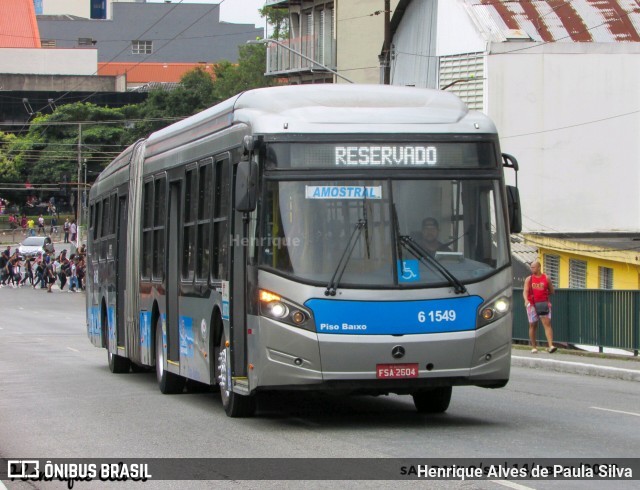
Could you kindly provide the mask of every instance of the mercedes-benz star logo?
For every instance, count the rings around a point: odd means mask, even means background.
[[[398,359],[402,358],[405,354],[405,350],[403,346],[398,345],[392,348],[391,354],[393,358]]]

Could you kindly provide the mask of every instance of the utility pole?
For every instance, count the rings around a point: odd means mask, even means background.
[[[391,49],[391,32],[390,19],[391,15],[390,0],[385,0],[384,7],[384,42],[383,46],[384,66],[384,78],[383,83],[387,85],[390,84],[390,69],[391,55],[390,57]]]
[[[82,207],[81,194],[81,184],[82,156],[82,123],[78,123],[78,131],[77,156],[78,160],[77,183],[77,189],[76,212],[77,219],[76,222],[76,236],[77,240],[76,245],[79,249],[80,243],[80,232]]]

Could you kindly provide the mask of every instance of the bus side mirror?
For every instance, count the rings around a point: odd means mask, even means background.
[[[251,160],[242,159],[237,165],[236,174],[235,196],[236,208],[237,212],[243,212],[247,213],[255,210],[257,202],[258,176],[258,172],[257,163]]]
[[[518,188],[516,187],[507,185],[506,188],[507,194],[508,212],[510,233],[520,233],[522,229],[521,207]]]

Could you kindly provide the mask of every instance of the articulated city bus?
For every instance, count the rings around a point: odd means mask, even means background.
[[[518,168],[514,158],[501,154],[495,125],[484,115],[471,111],[453,94],[434,90],[385,86],[339,85],[282,86],[248,91],[136,142],[108,165],[91,188],[87,275],[87,326],[92,344],[107,349],[110,370],[120,372],[154,367],[162,393],[182,392],[187,379],[219,387],[225,412],[232,417],[253,415],[259,391],[303,389],[363,394],[410,394],[419,412],[438,413],[448,409],[453,385],[474,385],[498,389],[509,380],[512,324],[512,298],[509,232],[520,231],[518,189],[504,184],[504,167]]]

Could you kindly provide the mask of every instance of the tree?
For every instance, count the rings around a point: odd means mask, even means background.
[[[21,175],[21,171],[19,165],[13,157],[14,148],[16,144],[16,135],[0,132],[0,182],[13,183],[20,183]]]
[[[13,178],[19,182],[29,182],[33,184],[59,184],[67,180],[76,181],[79,157],[91,172],[97,172],[102,170],[112,158],[123,150],[122,144],[125,120],[121,109],[101,107],[88,103],[75,103],[60,106],[50,115],[38,116],[33,119],[26,135],[14,139],[7,145],[9,158],[13,161]],[[79,147],[80,127],[83,128]]]
[[[215,83],[212,75],[203,69],[199,67],[184,74],[178,88],[170,91],[159,89],[151,91],[148,98],[135,109],[131,108],[131,112],[135,114],[135,119],[141,119],[127,137],[127,143],[131,144],[136,140],[146,136],[178,120],[201,111],[213,105],[219,101],[215,94]]]
[[[236,66],[228,62],[219,63],[215,69],[216,78],[215,85],[215,92],[218,98],[222,100],[232,97],[243,91],[262,87],[266,87],[276,85],[277,81],[271,77],[266,77],[264,73],[266,65],[266,47],[263,45],[244,45],[239,47],[239,61]]]
[[[271,25],[273,29],[271,38],[275,39],[287,39],[289,35],[289,18],[288,9],[277,8],[266,6],[258,10],[260,15],[266,18],[269,25]]]

